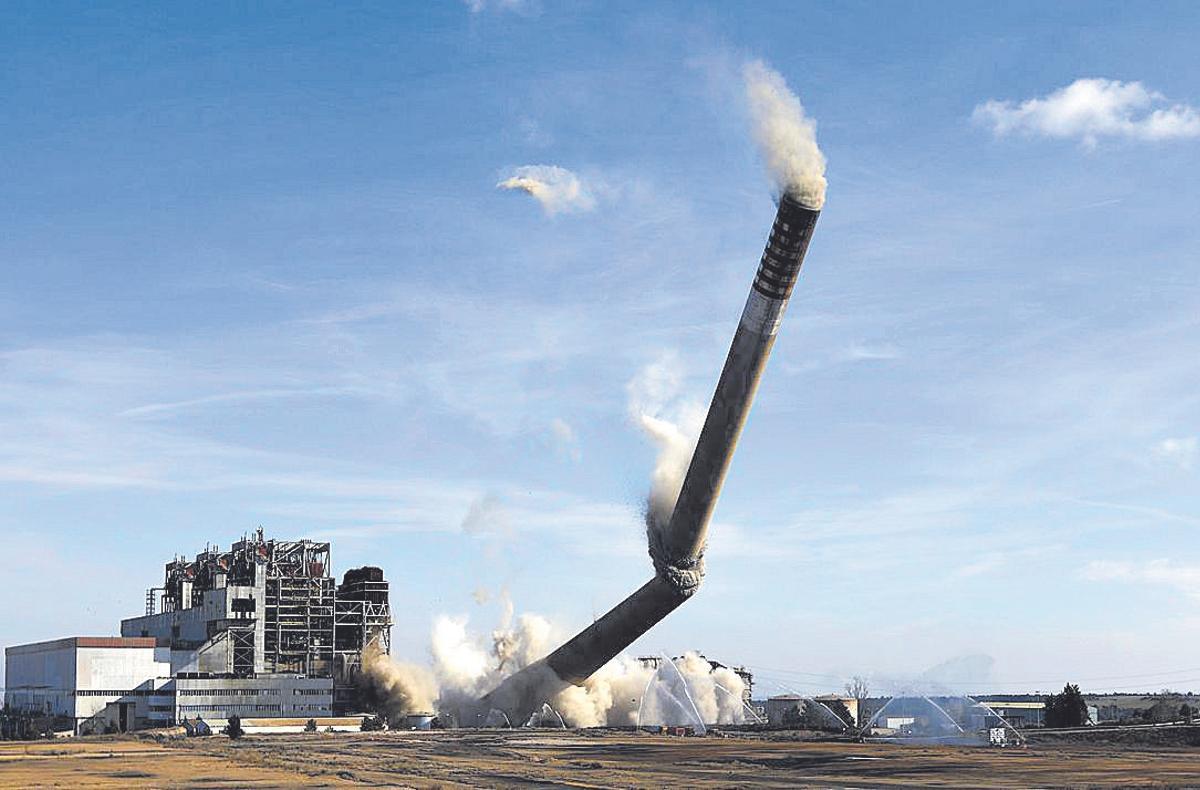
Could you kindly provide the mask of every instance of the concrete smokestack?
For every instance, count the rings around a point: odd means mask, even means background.
[[[653,553],[660,573],[659,553],[669,561],[668,571],[681,562],[685,568],[702,558],[709,521],[788,303],[797,280],[819,213],[784,192],[780,201],[775,221],[728,355],[669,525],[658,551]]]
[[[511,719],[524,721],[532,710],[558,691],[553,685],[580,684],[685,601],[699,588],[704,574],[703,556],[709,522],[761,377],[799,273],[820,211],[785,192],[780,199],[776,218],[669,524],[664,528],[649,528],[649,548],[656,576],[598,620],[537,664],[509,678],[483,702],[508,711]]]

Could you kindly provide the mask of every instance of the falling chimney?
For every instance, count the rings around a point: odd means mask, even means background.
[[[481,702],[486,707],[504,709],[512,721],[527,719],[531,711],[555,692],[554,685],[580,684],[695,593],[704,575],[704,554],[708,525],[732,457],[803,262],[820,210],[807,206],[787,192],[780,199],[776,218],[669,524],[664,528],[649,528],[650,553],[655,567],[655,577],[543,660],[508,678]]]

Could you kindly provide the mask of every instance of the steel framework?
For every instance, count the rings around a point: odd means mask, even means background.
[[[161,590],[161,612],[174,612],[203,604],[205,591],[235,585],[256,588],[255,600],[237,600],[248,608],[232,613],[233,619],[209,624],[228,632],[232,652],[230,672],[241,675],[255,671],[255,620],[262,618],[262,671],[351,678],[361,667],[363,651],[372,648],[389,654],[392,621],[389,602],[389,586],[380,568],[368,567],[348,570],[340,586],[330,575],[330,543],[305,540],[286,541],[264,538],[261,528],[251,536],[244,537],[225,552],[209,545],[193,561],[179,555],[166,565],[164,586],[147,590],[147,614],[153,614]]]

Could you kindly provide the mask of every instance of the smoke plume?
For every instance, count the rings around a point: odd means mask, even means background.
[[[759,59],[746,64],[743,69],[743,77],[756,141],[767,166],[779,189],[792,195],[805,205],[819,209],[824,205],[826,187],[825,159],[816,142],[814,121],[807,117],[800,101],[789,89],[783,77]]]
[[[596,202],[591,192],[576,174],[564,168],[551,165],[529,165],[516,168],[512,175],[496,184],[498,189],[526,192],[540,203],[545,213],[550,216],[560,213],[586,212],[595,208]]]

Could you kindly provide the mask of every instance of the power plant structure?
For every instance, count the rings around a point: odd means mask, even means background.
[[[73,719],[76,731],[162,726],[189,718],[224,719],[236,714],[244,718],[328,717],[362,709],[358,680],[365,652],[391,653],[389,587],[380,568],[370,566],[348,570],[339,585],[331,574],[329,542],[268,540],[260,529],[224,550],[211,546],[191,559],[177,556],[165,565],[163,585],[147,590],[145,614],[122,620],[119,637],[75,637],[7,648],[5,702],[14,708]]]
[[[387,586],[381,569],[368,567],[347,571],[340,586],[330,575],[330,544],[322,542],[266,540],[261,529],[222,552],[211,546],[191,560],[179,557],[166,564],[163,587],[148,589],[146,615],[121,621],[122,636],[152,636],[176,650],[191,653],[186,669],[244,676],[254,673],[287,673],[348,678],[361,666],[362,654],[370,645],[389,654],[391,617]]]
[[[512,720],[524,721],[548,697],[570,684],[580,684],[697,592],[704,575],[704,554],[708,525],[738,441],[801,268],[820,210],[786,191],[780,197],[776,217],[670,521],[665,526],[648,520],[649,551],[656,572],[652,579],[549,656],[511,676],[480,701],[480,710],[500,709]]]

